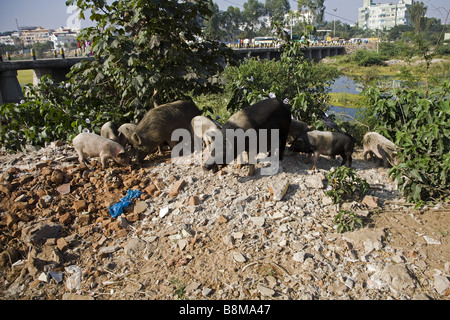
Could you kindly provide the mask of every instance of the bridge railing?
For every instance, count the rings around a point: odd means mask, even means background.
[[[37,85],[42,76],[47,75],[51,75],[56,82],[60,82],[66,80],[66,76],[69,72],[72,66],[84,60],[93,60],[93,57],[65,57],[63,50],[61,57],[41,59],[37,59],[31,55],[31,60],[10,60],[7,54],[7,60],[0,59],[0,105],[4,103],[16,103],[23,99],[23,92],[17,77],[18,73],[17,70],[33,70],[33,84]]]

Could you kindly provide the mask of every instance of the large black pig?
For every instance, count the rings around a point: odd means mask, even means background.
[[[271,154],[272,157],[277,156],[277,161],[282,160],[287,138],[289,133],[291,118],[291,113],[288,107],[276,97],[270,99],[266,99],[245,108],[232,115],[222,128],[220,139],[215,139],[211,153],[209,157],[205,162],[204,167],[207,170],[218,171],[218,165],[225,166],[237,158],[242,151],[246,151],[249,156],[250,168],[250,175],[254,173],[254,165],[256,160],[252,163],[251,154],[255,155],[260,152],[268,152],[275,150],[275,146],[271,144],[272,140],[278,144],[278,154]],[[244,150],[239,149],[237,139],[230,132],[238,133],[240,131],[245,133],[246,138],[244,143]],[[276,140],[275,132],[271,129],[278,129],[278,140]],[[222,144],[219,149],[217,143]],[[267,129],[263,132],[261,129]]]
[[[141,152],[140,158],[142,159],[144,154],[149,154],[155,151],[157,147],[166,143],[172,148],[179,142],[177,141],[172,141],[171,138],[173,131],[177,129],[186,129],[192,133],[191,120],[196,116],[202,114],[194,102],[181,100],[159,106],[148,111],[137,125],[135,130],[131,137],[131,142],[134,148]]]
[[[312,170],[315,170],[319,156],[322,154],[330,156],[340,155],[343,160],[340,166],[345,165],[351,168],[352,156],[354,149],[355,140],[351,136],[338,132],[322,131],[314,130],[308,132],[304,135],[296,139],[289,148],[290,151],[309,153],[313,153],[313,165]]]

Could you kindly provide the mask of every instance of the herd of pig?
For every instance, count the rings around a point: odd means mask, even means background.
[[[278,147],[277,160],[282,160],[286,142],[290,142],[289,150],[308,154],[313,157],[313,170],[316,165],[320,155],[334,156],[339,155],[343,158],[341,165],[351,166],[355,143],[355,139],[349,135],[340,132],[311,130],[310,126],[303,122],[292,118],[290,110],[283,102],[276,98],[262,100],[237,112],[222,126],[202,115],[195,103],[188,101],[178,101],[162,105],[148,111],[138,125],[126,123],[118,127],[112,122],[105,123],[101,129],[101,135],[90,133],[82,133],[75,137],[72,144],[76,151],[80,162],[87,165],[87,157],[99,157],[103,169],[111,159],[124,166],[131,165],[131,153],[136,155],[137,161],[140,165],[145,157],[154,152],[159,148],[166,145],[173,149],[179,142],[173,140],[172,132],[177,129],[184,129],[191,133],[193,138],[198,137],[203,141],[203,147],[208,148],[220,131],[224,140],[220,141],[225,150],[231,145],[226,139],[226,131],[231,129],[235,130],[240,129],[244,131],[254,129],[257,134],[257,143],[258,147],[264,141],[270,149],[271,133],[275,128],[278,135]],[[365,161],[368,155],[382,159],[385,166],[389,166],[396,162],[396,148],[393,143],[378,133],[370,132],[363,137],[364,154]],[[213,148],[203,166],[206,169],[216,171],[220,165],[225,166],[229,161],[218,161]],[[239,156],[235,147],[231,152],[234,160]],[[267,129],[268,135],[260,135],[261,129]],[[250,147],[247,142],[244,150],[248,152]],[[132,149],[127,149],[127,145],[131,145]]]

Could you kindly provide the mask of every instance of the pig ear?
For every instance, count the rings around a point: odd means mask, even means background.
[[[140,135],[138,135],[135,133],[134,132],[132,137],[133,139],[137,144],[137,145],[141,145],[141,140],[139,136]]]

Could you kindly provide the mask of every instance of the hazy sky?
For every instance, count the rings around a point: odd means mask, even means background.
[[[20,26],[41,26],[47,28],[56,29],[60,27],[68,26],[71,22],[71,14],[65,4],[65,0],[0,0],[0,32],[17,30],[16,23],[16,18]],[[349,24],[355,23],[357,20],[358,7],[362,7],[363,0],[325,0],[326,11],[325,20],[330,21],[336,19]],[[439,18],[443,23],[450,8],[450,0],[422,0],[428,8],[427,16]],[[243,4],[247,1],[239,0],[212,0],[218,4],[220,9],[225,10],[230,6],[238,7],[243,11]],[[291,9],[297,9],[297,0],[290,0]],[[398,2],[398,0],[385,1],[381,0],[375,0],[376,3]],[[81,21],[81,27],[89,26],[86,21]],[[265,3],[265,0],[259,0],[259,2]],[[333,9],[337,9],[335,13]]]

